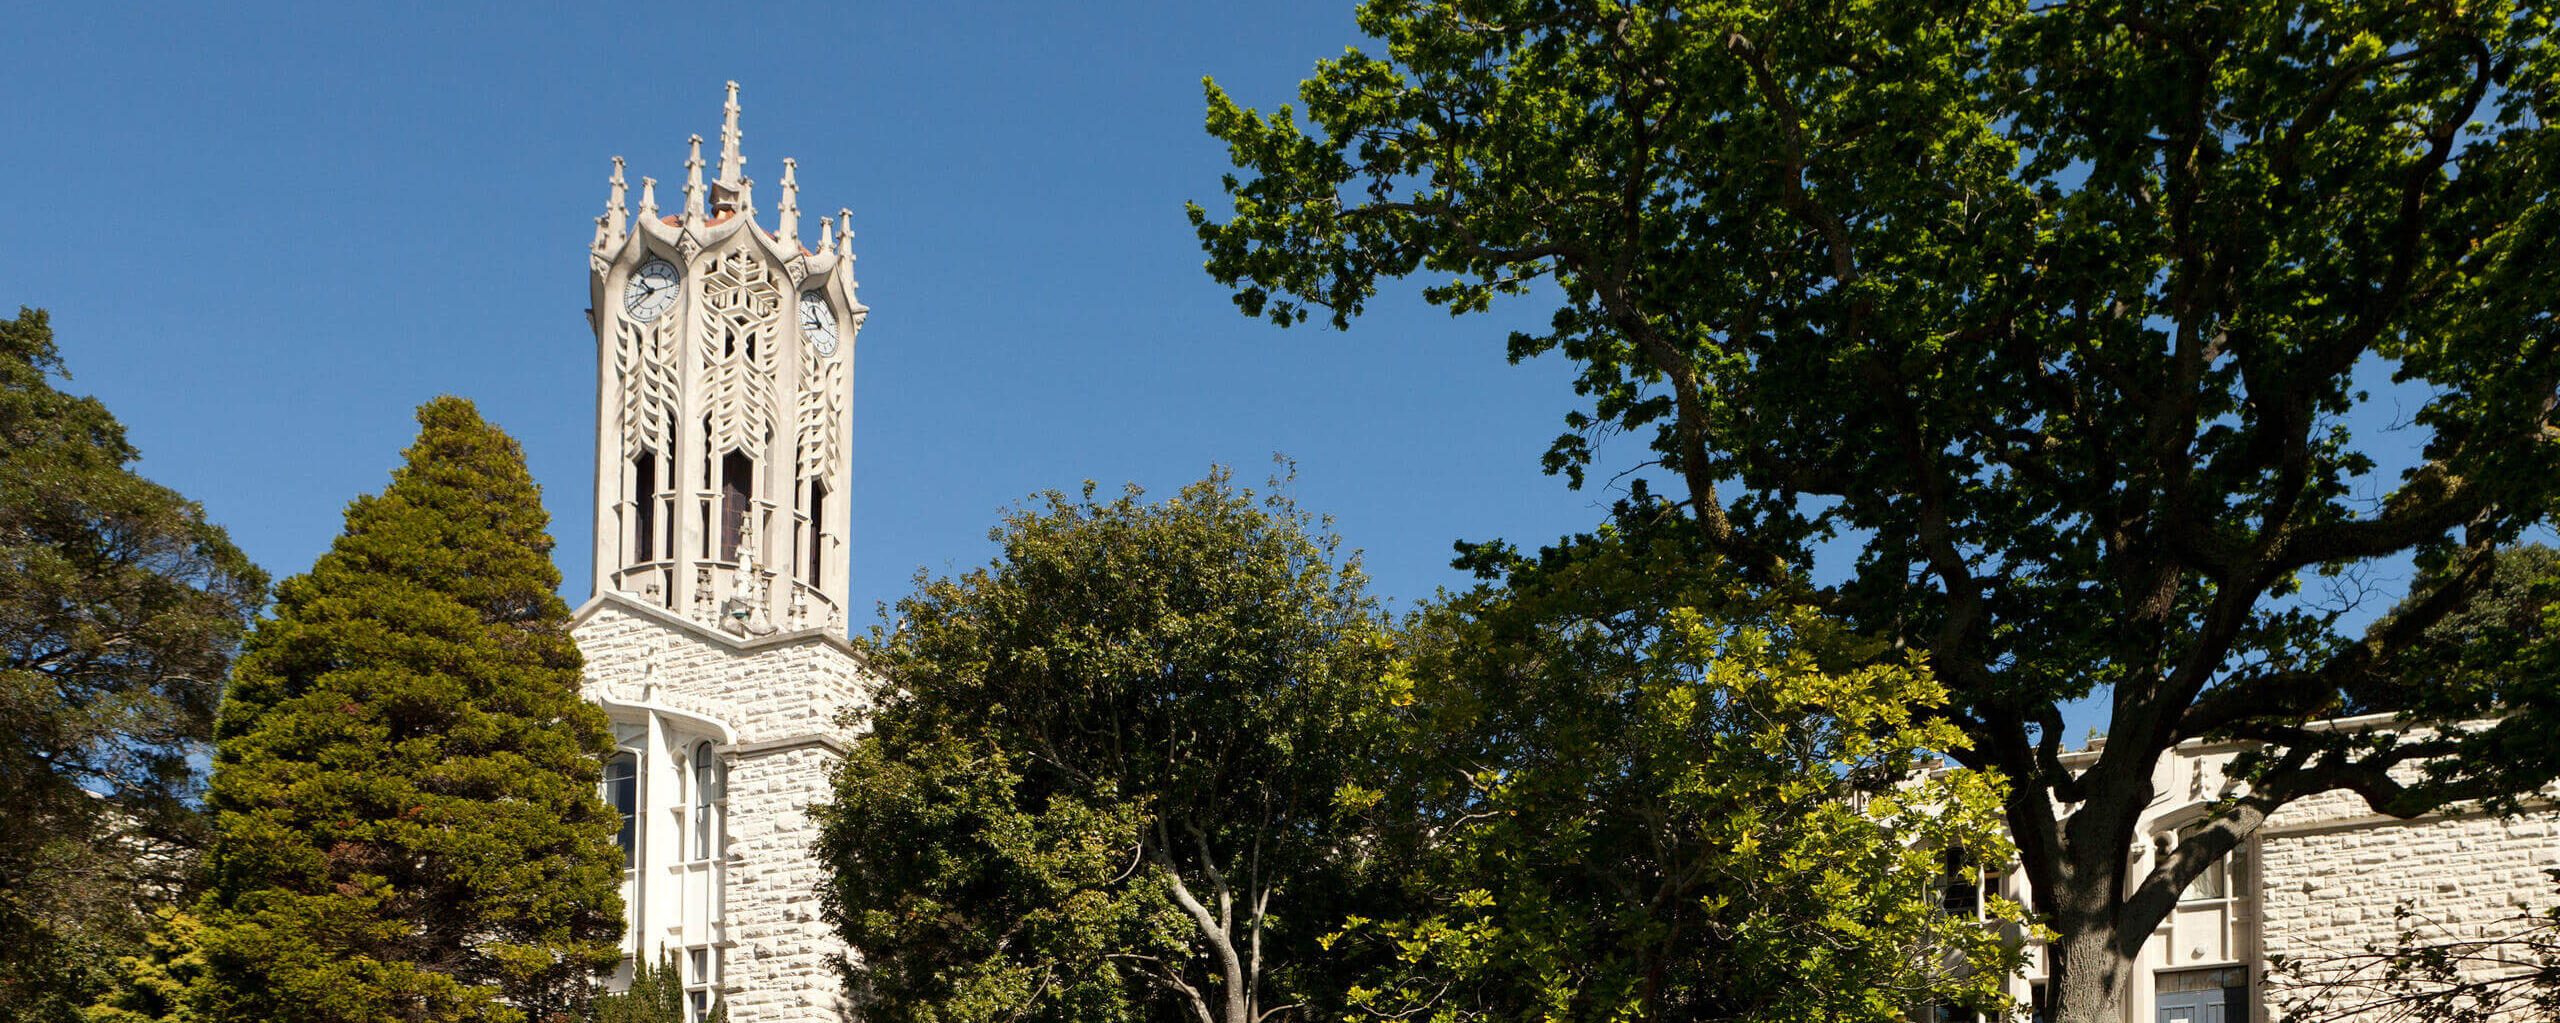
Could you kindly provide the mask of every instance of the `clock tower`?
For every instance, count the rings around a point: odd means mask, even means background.
[[[626,983],[634,963],[672,963],[684,985],[689,1019],[702,1020],[723,1005],[733,1023],[814,1023],[847,1019],[851,1011],[830,958],[846,951],[819,916],[812,805],[828,799],[832,770],[856,739],[846,716],[867,706],[882,679],[846,637],[851,361],[867,310],[856,298],[848,212],[803,234],[795,161],[783,160],[769,227],[761,220],[743,156],[736,82],[729,83],[716,177],[706,182],[701,136],[693,136],[679,209],[661,213],[654,179],[642,178],[636,210],[618,156],[589,251],[591,310],[598,365],[593,597],[576,612],[572,631],[586,659],[585,695],[608,712],[618,749],[606,767],[602,793],[622,816],[626,964],[614,984]]]
[[[730,84],[716,180],[705,183],[701,136],[693,137],[680,210],[660,214],[654,179],[644,178],[636,216],[625,210],[627,187],[619,157],[590,252],[592,317],[598,343],[599,416],[594,589],[631,594],[679,615],[745,636],[808,628],[844,631],[852,344],[868,310],[857,300],[848,211],[820,220],[814,245],[802,237],[795,161],[784,159],[772,229],[759,225],[751,180],[745,176],[735,83]]]

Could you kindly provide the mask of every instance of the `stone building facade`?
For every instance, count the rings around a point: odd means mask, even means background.
[[[694,136],[679,210],[660,214],[654,179],[643,178],[635,212],[618,157],[590,251],[591,320],[599,347],[593,597],[577,611],[572,631],[587,660],[585,694],[608,712],[619,748],[605,771],[605,796],[624,816],[627,981],[632,962],[673,962],[695,1020],[724,1004],[733,1023],[814,1023],[852,1016],[830,957],[844,950],[819,915],[810,805],[825,800],[832,770],[854,738],[843,721],[876,693],[881,679],[845,637],[852,342],[867,312],[856,298],[847,213],[802,239],[794,162],[783,160],[773,227],[761,225],[743,159],[736,84],[730,82],[716,178],[706,182],[701,136]]]
[[[2560,813],[2547,798],[2519,816],[2457,811],[2404,821],[2373,812],[2359,795],[2337,790],[2282,807],[2238,850],[2196,882],[2146,944],[2128,990],[2126,1023],[2273,1023],[2316,997],[2327,1012],[2353,1006],[2368,996],[2335,984],[2361,949],[2394,943],[2412,925],[2428,940],[2475,940],[2514,932],[2528,907],[2548,907],[2560,895],[2547,871],[2560,867]],[[2132,879],[2144,876],[2230,785],[2224,771],[2245,746],[2191,742],[2176,749],[2154,769],[2154,799],[2141,821],[2142,842],[2129,851]],[[2042,1005],[2045,968],[2041,949],[2030,949],[2027,972],[2011,990],[2022,1004]],[[2022,870],[1988,877],[1986,887],[2023,903],[2031,896]],[[2387,726],[2386,715],[2328,723],[2343,728]],[[2305,965],[2300,975],[2268,971],[2277,957]]]

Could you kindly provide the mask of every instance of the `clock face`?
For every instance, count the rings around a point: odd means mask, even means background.
[[[652,259],[637,269],[627,281],[623,298],[628,313],[633,319],[644,322],[654,320],[672,306],[677,298],[678,272],[672,264],[662,259]]]
[[[804,336],[810,341],[820,356],[833,356],[839,343],[837,323],[831,306],[820,292],[813,290],[802,293],[799,300],[800,326]]]

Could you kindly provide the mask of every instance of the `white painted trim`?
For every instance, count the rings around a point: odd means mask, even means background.
[[[850,754],[850,746],[843,740],[825,733],[806,733],[792,736],[746,743],[735,743],[718,747],[717,752],[735,759],[746,759],[815,746],[827,748],[839,756]]]
[[[598,705],[610,712],[619,710],[661,716],[718,736],[723,744],[735,744],[735,731],[726,723],[698,712],[684,710],[651,701],[631,701],[621,700],[597,693],[593,698]]]

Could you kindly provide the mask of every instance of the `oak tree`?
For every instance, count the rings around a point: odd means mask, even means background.
[[[2560,135],[2548,124],[2559,60],[2541,4],[2271,0],[1566,2],[1562,0],[1371,0],[1357,18],[1380,48],[1322,61],[1294,107],[1257,113],[1210,86],[1208,127],[1232,152],[1226,211],[1192,210],[1210,270],[1249,315],[1350,324],[1386,278],[1425,276],[1428,299],[1464,314],[1510,298],[1551,308],[1544,325],[1509,337],[1512,359],[1558,350],[1577,365],[1582,398],[1545,464],[1580,481],[1596,433],[1642,436],[1679,491],[1662,507],[1757,582],[1794,591],[1877,639],[1925,654],[1971,744],[1957,756],[2010,779],[2007,821],[2053,939],[2050,963],[2059,1019],[2115,1020],[2134,957],[2185,887],[2291,800],[2343,788],[2394,816],[2530,790],[2560,772],[2560,698],[2545,673],[2431,687],[2429,625],[2466,608],[2487,585],[2495,551],[2547,519],[2560,486],[2554,182]],[[2138,876],[2127,859],[2163,751],[2199,736],[2256,741],[2247,781]],[[2375,577],[2405,557],[2424,573],[2406,612],[2367,632],[2323,581]],[[2316,730],[2377,686],[2421,692],[2392,729]],[[2085,767],[2064,764],[2063,704],[2096,695],[2109,741]],[[2420,397],[2396,416],[2369,393],[2385,377]]]

